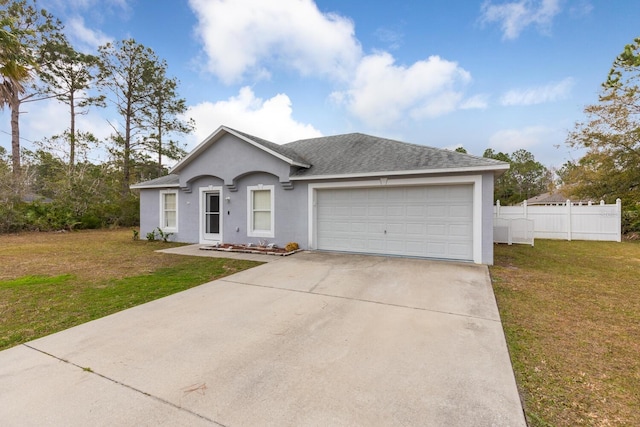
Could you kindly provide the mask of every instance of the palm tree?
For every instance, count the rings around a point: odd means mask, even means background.
[[[24,50],[15,34],[5,28],[12,28],[10,17],[5,17],[0,22],[0,109],[4,109],[8,105],[11,110],[11,123],[12,129],[19,129],[18,124],[20,97],[25,91],[24,84],[32,78],[31,73],[33,62],[32,58],[25,54]],[[14,177],[18,175],[20,171],[20,148],[19,131],[17,132],[12,132],[12,164]]]

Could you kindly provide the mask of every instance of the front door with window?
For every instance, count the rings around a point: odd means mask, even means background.
[[[202,210],[201,215],[202,239],[207,242],[222,242],[221,221],[221,190],[202,191]]]

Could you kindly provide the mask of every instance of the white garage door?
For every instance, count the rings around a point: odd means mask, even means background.
[[[399,255],[462,260],[473,260],[473,187],[469,185],[439,185],[431,186],[338,189],[317,190],[317,249],[366,253]]]

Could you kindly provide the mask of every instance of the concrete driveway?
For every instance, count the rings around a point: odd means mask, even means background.
[[[408,259],[323,253],[300,253],[234,275],[0,352],[0,422],[3,426],[46,425],[296,426],[416,426],[526,426],[486,266]]]

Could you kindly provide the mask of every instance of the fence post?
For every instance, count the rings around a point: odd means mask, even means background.
[[[500,206],[501,208],[500,200],[497,200],[496,203],[496,217],[500,218]]]
[[[524,200],[523,204],[524,218],[527,219],[528,219],[528,207],[527,200]]]
[[[570,200],[568,198],[566,202],[567,208],[567,225],[568,241],[572,241],[572,217],[571,208],[572,204]]]
[[[616,211],[617,223],[619,226],[617,230],[618,230],[617,237],[617,242],[621,242],[622,230],[621,231],[622,218],[621,203],[621,199],[617,197],[616,202]]]

